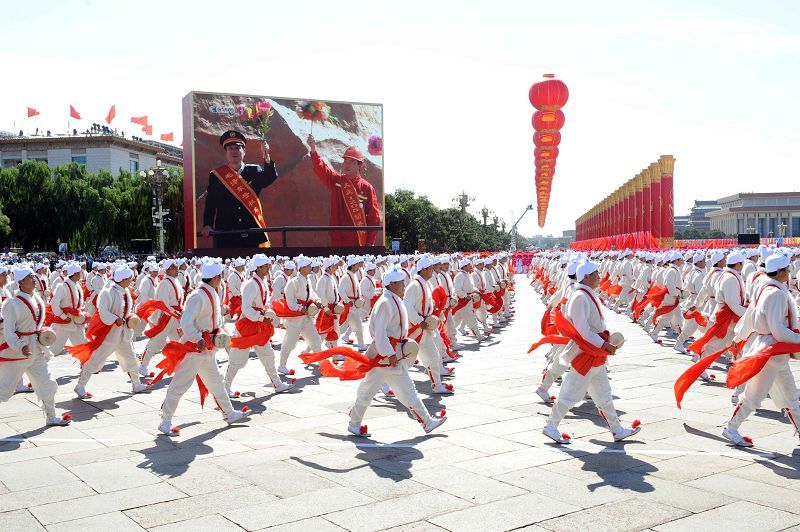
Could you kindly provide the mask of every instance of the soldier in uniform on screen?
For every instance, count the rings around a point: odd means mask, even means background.
[[[335,172],[322,158],[316,150],[315,139],[310,134],[307,141],[310,150],[315,176],[329,189],[331,196],[329,226],[381,226],[381,217],[378,200],[374,187],[365,179],[361,177],[360,172],[365,163],[363,155],[353,146],[348,147],[343,154],[342,173]],[[378,230],[367,230],[365,231],[329,231],[332,246],[375,246]]]
[[[264,167],[244,163],[246,139],[242,133],[229,129],[218,139],[224,151],[226,163],[210,172],[209,181],[203,215],[203,236],[207,236],[213,231],[241,230],[266,227],[265,217],[259,198],[260,191],[272,184],[278,178],[275,163],[271,160],[268,143],[263,143]],[[270,247],[270,242],[266,232],[243,232],[230,234],[213,235],[213,247],[225,248]]]

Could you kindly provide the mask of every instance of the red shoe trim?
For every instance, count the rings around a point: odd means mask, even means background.
[[[748,436],[743,436],[743,440],[747,442],[752,444],[753,442],[752,438]]]
[[[241,411],[244,413],[249,412],[249,410],[250,410],[248,406],[244,406]]]
[[[65,421],[71,420],[73,416],[72,417],[71,413],[64,413],[62,416],[62,420],[66,420]]]
[[[289,370],[288,376],[289,375],[295,375],[295,371],[296,370],[293,369]]]
[[[641,421],[637,419],[635,420],[634,420],[631,426],[635,429],[641,425]]]
[[[173,427],[172,426],[171,431],[173,434],[177,434],[180,433],[180,428],[178,427]]]
[[[366,435],[368,432],[368,426],[366,425],[361,425],[359,431],[361,435]]]

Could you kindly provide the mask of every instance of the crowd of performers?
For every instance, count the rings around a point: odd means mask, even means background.
[[[625,315],[640,325],[660,349],[668,349],[661,343],[665,337],[675,337],[674,350],[691,358],[691,366],[676,378],[674,392],[678,407],[693,382],[717,379],[709,371],[714,361],[727,366],[726,386],[731,390],[732,414],[721,435],[741,448],[753,446],[753,440],[739,431],[742,424],[769,396],[800,435],[800,401],[788,361],[800,352],[800,324],[798,318],[800,267],[800,249],[761,246],[757,248],[700,251],[670,250],[655,252],[630,250],[592,253],[547,252],[533,258],[528,276],[547,307],[541,322],[542,339],[531,346],[531,351],[546,343],[552,346],[547,354],[548,364],[536,393],[545,403],[554,405],[543,433],[560,444],[570,443],[569,435],[560,433],[557,426],[571,407],[589,395],[617,441],[635,434],[641,427],[637,420],[628,428],[621,425],[614,408],[608,375],[608,358],[624,343],[621,334],[609,332],[603,314],[610,311]],[[563,380],[557,398],[550,393],[556,380]]]
[[[298,391],[292,360],[296,355],[311,372],[314,364],[323,376],[360,381],[347,430],[358,437],[371,435],[362,420],[377,391],[402,403],[427,434],[446,421],[446,410],[431,414],[421,401],[409,371],[415,365],[423,369],[430,395],[453,395],[454,364],[460,356],[459,338],[469,337],[479,344],[512,317],[513,269],[507,254],[482,257],[473,254],[273,258],[258,254],[251,257],[225,260],[210,258],[148,260],[140,265],[135,262],[18,262],[0,265],[0,296],[2,300],[2,326],[0,330],[0,403],[8,400],[16,393],[35,393],[42,406],[46,425],[68,425],[72,415],[56,413],[55,397],[58,387],[48,368],[54,357],[74,357],[77,379],[74,391],[80,400],[91,401],[91,378],[104,369],[108,358],[115,354],[122,379],[130,383],[132,394],[152,392],[154,383],[168,379],[158,431],[168,436],[180,433],[172,421],[182,397],[196,381],[202,405],[209,393],[229,425],[253,414],[234,389],[236,375],[255,353],[274,392]],[[134,348],[136,339],[147,340],[141,353]]]

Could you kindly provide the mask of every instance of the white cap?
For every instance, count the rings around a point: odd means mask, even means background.
[[[14,271],[14,279],[16,282],[20,282],[28,276],[34,274],[34,272],[31,268],[25,267],[20,268]]]
[[[288,260],[286,260],[283,265],[283,268],[289,270],[295,270],[296,268],[294,261]]]
[[[367,263],[365,267],[365,271],[372,271],[377,269],[377,268],[376,264],[369,262],[371,263]]]
[[[302,268],[311,265],[311,261],[312,260],[307,257],[303,256],[296,257],[296,261],[298,268]]]
[[[120,282],[126,279],[133,277],[133,271],[126,266],[118,268],[114,271],[113,278],[115,282]]]
[[[766,259],[765,264],[767,273],[772,273],[787,267],[790,263],[790,257],[781,253],[776,253],[771,255]]]
[[[323,261],[322,265],[323,269],[326,269],[330,267],[338,264],[338,260],[332,257],[326,257]]]
[[[224,266],[217,262],[204,262],[201,268],[201,279],[210,279],[215,277],[221,274],[224,270]]]
[[[598,270],[597,264],[591,261],[587,261],[579,264],[576,269],[576,278],[578,282],[582,281],[586,275],[588,275]]]
[[[693,257],[693,262],[697,263],[705,260],[705,255],[701,252],[696,252]]]
[[[425,269],[434,265],[434,263],[430,257],[424,256],[417,261],[415,266],[416,266],[417,271],[419,271],[423,269]]]
[[[167,259],[163,261],[162,266],[163,270],[167,271],[166,270],[175,265],[177,265],[177,261],[173,259]]]
[[[572,261],[567,264],[566,272],[567,270],[567,275],[576,275],[578,265],[581,264],[577,261]]]
[[[79,264],[75,263],[71,263],[66,265],[66,274],[69,278],[70,277],[75,274],[81,272],[81,267]]]
[[[726,265],[731,266],[743,262],[744,262],[745,258],[743,254],[739,252],[733,252],[728,255],[726,261]]]
[[[462,258],[459,262],[459,266],[460,268],[464,268],[471,264],[471,262],[470,260],[466,258]]]
[[[257,268],[261,266],[268,265],[269,263],[268,258],[264,255],[258,254],[252,258],[250,266],[251,270],[255,270]]]
[[[724,253],[720,251],[716,251],[711,254],[710,258],[710,262],[715,265],[724,258]]]
[[[347,259],[347,266],[348,268],[356,264],[363,262],[362,258],[358,256],[354,256]]]
[[[393,282],[402,281],[405,279],[405,275],[402,270],[396,269],[391,269],[384,274],[382,278],[382,282],[383,286],[387,286]]]

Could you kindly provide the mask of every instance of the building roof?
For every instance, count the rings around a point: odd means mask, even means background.
[[[152,141],[141,141],[117,135],[101,134],[97,135],[83,135],[69,136],[65,135],[49,136],[0,136],[0,151],[19,150],[44,151],[50,149],[99,148],[112,146],[139,152],[148,153],[162,160],[166,163],[179,166],[183,164],[182,149],[178,157],[178,149],[170,146],[171,150],[167,151],[166,145]]]

